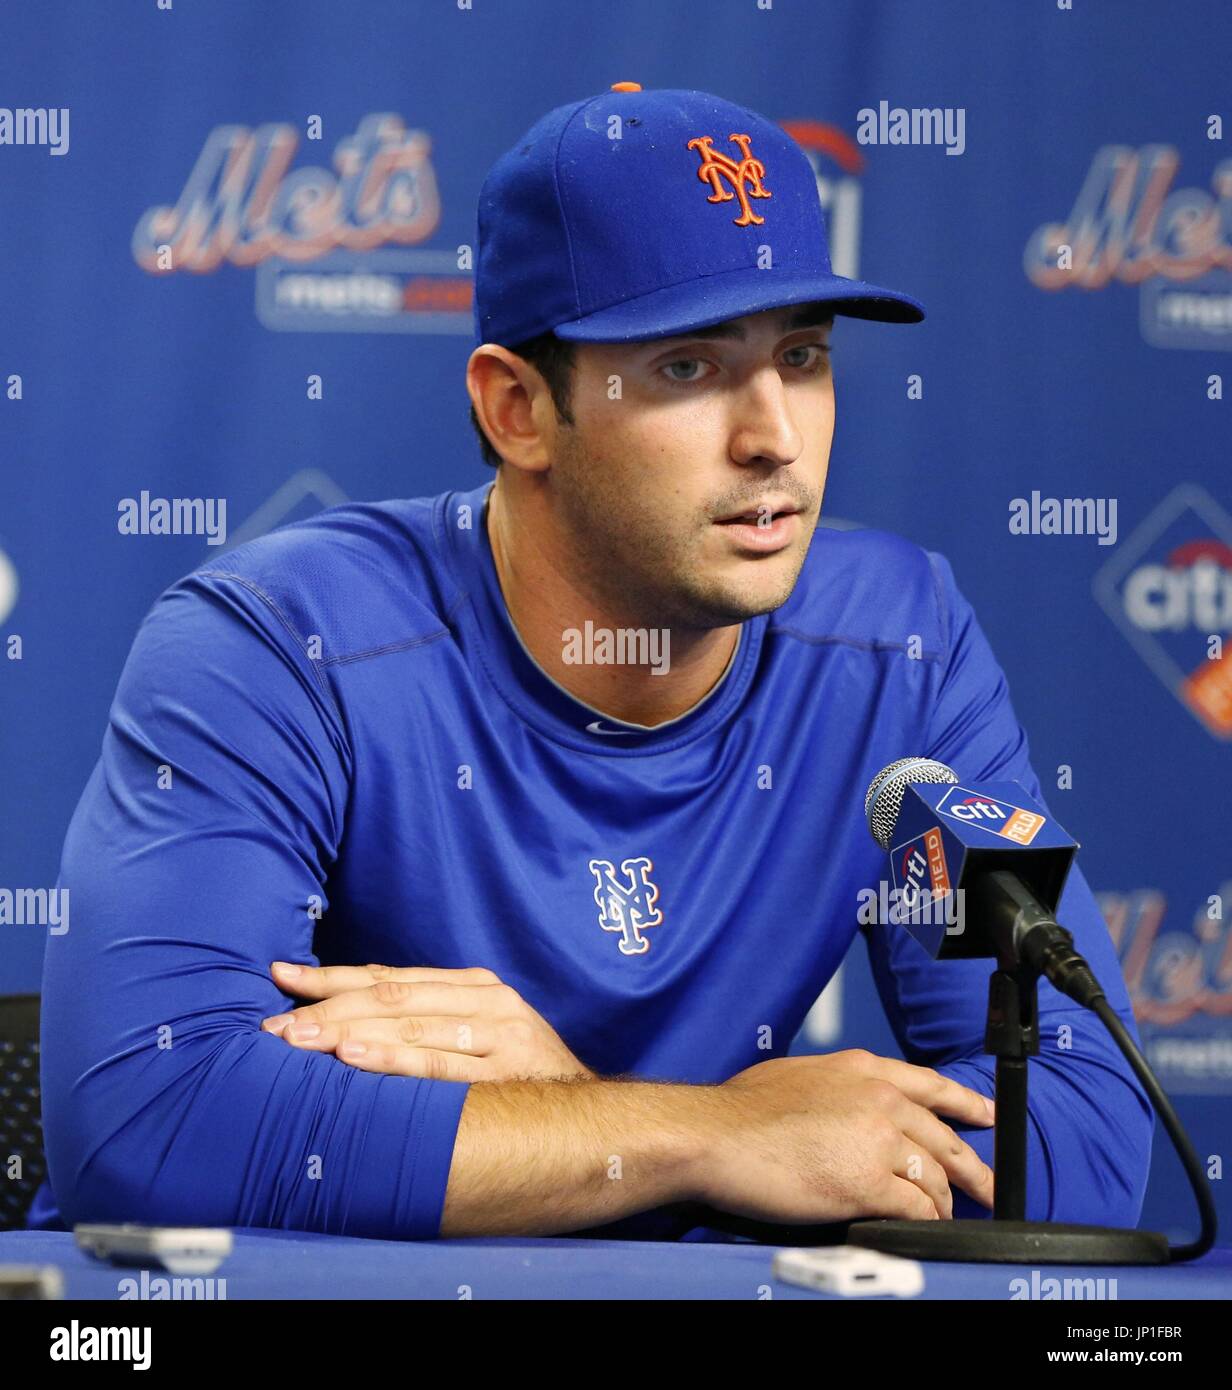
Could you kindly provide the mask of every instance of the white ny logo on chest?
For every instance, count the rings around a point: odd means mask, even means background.
[[[641,929],[661,925],[663,916],[656,906],[659,890],[648,878],[654,864],[648,857],[624,859],[620,867],[620,876],[611,861],[596,859],[589,860],[589,869],[595,876],[594,898],[599,910],[599,924],[605,931],[620,932],[619,949],[625,955],[642,954],[649,949],[650,941],[641,935]]]

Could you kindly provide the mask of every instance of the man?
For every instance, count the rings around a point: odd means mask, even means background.
[[[836,408],[828,354],[833,314],[913,322],[924,314],[908,296],[832,275],[815,181],[804,153],[772,122],[707,94],[621,85],[548,114],[495,166],[480,195],[476,325],[466,384],[496,483],[431,499],[337,508],[216,558],[165,593],[144,622],[121,680],[103,750],[66,840],[61,883],[72,893],[74,931],[48,942],[43,1021],[45,1124],[52,1187],[67,1218],[286,1227],[385,1237],[611,1230],[679,1235],[707,1208],[778,1223],[981,1214],[991,1208],[992,1061],[981,1052],[989,961],[933,962],[901,928],[871,928],[870,959],[907,1062],[856,1052],[787,1059],[792,1036],[855,938],[859,897],[885,870],[861,817],[861,793],[878,768],[909,753],[940,758],[967,779],[1016,779],[1041,798],[1002,675],[945,558],[881,531],[817,531]],[[1145,1184],[1152,1119],[1143,1093],[1099,1024],[1044,984],[1031,1100],[1029,1217],[1134,1224]],[[1131,1030],[1129,1003],[1096,903],[1075,869],[1059,910]]]

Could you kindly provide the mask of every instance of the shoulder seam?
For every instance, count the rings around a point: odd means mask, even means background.
[[[425,635],[392,642],[335,657],[315,659],[310,656],[301,638],[271,596],[244,576],[229,571],[207,570],[196,576],[203,579],[216,578],[233,580],[261,599],[274,613],[295,641],[337,710],[332,694],[320,677],[320,669],[399,651],[434,642],[449,635],[449,625],[456,611],[467,596],[466,591],[460,589],[446,617],[446,625]]]
[[[277,618],[297,647],[311,670],[316,683],[328,701],[339,722],[339,727],[345,731],[346,723],[332,691],[322,675],[319,663],[311,658],[302,639],[272,597],[246,577],[229,571],[211,570],[195,576],[200,579],[216,578],[235,582],[260,599]]]
[[[788,636],[811,645],[820,645],[831,644],[848,646],[858,650],[873,652],[885,651],[903,653],[905,648],[903,643],[862,639],[830,634],[811,634],[786,625],[771,624],[768,629],[770,633]],[[922,651],[919,659],[940,662],[944,660],[944,652]]]
[[[447,628],[442,628],[425,636],[405,639],[341,656],[321,660],[314,664],[325,667],[345,664],[400,651],[412,649],[416,647],[433,643],[449,635]]]

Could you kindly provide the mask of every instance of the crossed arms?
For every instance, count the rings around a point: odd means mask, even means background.
[[[102,752],[67,835],[60,882],[72,891],[74,930],[48,942],[43,999],[44,1126],[52,1185],[65,1218],[295,1228],[388,1238],[576,1230],[682,1200],[769,1220],[824,1221],[852,1215],[949,1216],[991,1207],[990,1060],[980,1056],[983,992],[934,962],[902,959],[900,942],[874,941],[874,969],[909,1063],[858,1052],[768,1060],[716,1087],[591,1077],[530,1004],[491,979],[362,982],[309,972],[306,995],[270,975],[272,961],[310,962],[314,921],[303,902],[323,888],[345,817],[351,751],[327,690],[254,592],[217,581],[190,580],[165,594],[140,631],[119,686]],[[1151,1122],[1144,1098],[1094,1031],[1079,1025],[1073,1052],[1049,1054],[1033,1087],[1030,1216],[1134,1223],[1144,1184]],[[940,700],[932,754],[945,758],[947,739],[986,737],[1007,756],[971,775],[1021,777],[1025,751],[1006,736],[1007,701],[975,702],[957,688]],[[322,1012],[320,1041],[284,1038],[262,1022],[286,1010],[289,994]],[[1077,918],[1063,916],[1088,958],[1103,961],[1089,891],[1071,874]],[[486,1076],[439,1059],[446,1054],[488,1063]],[[401,1000],[363,995],[392,983],[412,988]],[[442,1014],[443,989],[472,993]],[[1044,1030],[1058,1005],[1040,990]],[[348,1059],[342,1045],[360,1039],[370,1051]],[[159,788],[160,769],[170,767],[174,787]]]

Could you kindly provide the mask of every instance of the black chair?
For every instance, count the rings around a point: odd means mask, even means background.
[[[39,1019],[39,995],[18,995],[0,997],[0,1230],[22,1229],[36,1192],[46,1175],[41,1118]],[[9,1177],[15,1159],[20,1159],[20,1177]]]

